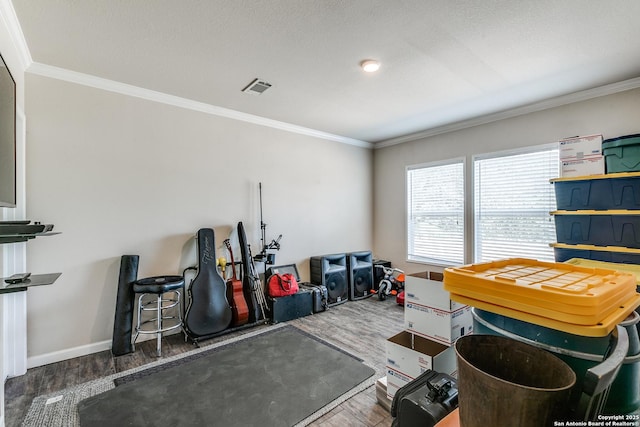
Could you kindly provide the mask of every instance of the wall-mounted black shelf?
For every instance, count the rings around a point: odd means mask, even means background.
[[[0,221],[0,244],[10,243],[24,242],[40,236],[46,236],[60,234],[59,232],[52,232],[54,225],[52,224],[43,224],[36,222],[32,224],[30,220],[20,220],[16,221]]]
[[[28,288],[33,286],[37,286],[48,285],[52,284],[60,277],[61,273],[47,273],[49,274],[30,275],[29,278],[20,283],[8,284],[2,278],[2,282],[0,282],[0,294],[7,293],[24,291]]]
[[[26,234],[6,235],[0,234],[0,244],[8,243],[12,243],[23,242],[33,239],[40,236],[47,236],[59,234],[61,233],[57,232],[51,232],[49,233],[42,233]]]

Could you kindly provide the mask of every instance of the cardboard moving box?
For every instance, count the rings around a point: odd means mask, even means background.
[[[593,135],[578,137],[567,138],[559,141],[559,156],[560,160],[580,160],[585,158],[603,156],[603,150],[602,146],[603,142],[603,135],[597,134],[598,135]]]
[[[473,320],[470,307],[450,299],[450,293],[445,290],[442,282],[421,278],[422,274],[407,276],[405,286],[405,308],[404,313],[405,327],[408,331],[450,346],[458,338],[471,332],[473,328]]]
[[[449,291],[444,290],[444,282],[421,278],[424,276],[420,273],[407,275],[405,283],[405,297],[407,302],[414,303],[447,311],[453,311],[466,306],[465,305],[451,300]]]
[[[418,304],[405,302],[405,327],[407,331],[436,341],[446,345],[451,345],[459,338],[472,332],[473,328],[473,319],[470,306],[464,306],[454,311],[441,310],[437,308],[425,306]]]
[[[387,360],[386,364],[387,376],[387,396],[392,399],[397,390],[429,369],[454,376],[457,376],[457,367],[455,349],[428,339],[410,333],[405,330],[387,340]]]
[[[376,397],[379,404],[390,413],[392,401],[387,395],[387,380],[386,376],[379,378],[376,382]]]
[[[605,173],[605,160],[604,156],[594,156],[596,157],[585,158],[578,160],[560,160],[561,166],[561,177],[577,177],[593,175],[601,175]]]

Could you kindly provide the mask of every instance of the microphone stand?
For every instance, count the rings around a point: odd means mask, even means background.
[[[269,265],[274,264],[275,260],[275,254],[268,254],[267,250],[280,250],[280,244],[279,242],[282,237],[281,233],[276,240],[272,240],[267,246],[266,241],[266,225],[263,220],[262,193],[262,185],[260,181],[259,186],[260,219],[261,237],[262,249],[260,253],[253,258],[257,262],[262,262]]]

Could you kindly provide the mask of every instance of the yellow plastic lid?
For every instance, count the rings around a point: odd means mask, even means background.
[[[559,276],[539,283],[539,292],[536,291],[536,283],[527,282],[512,286],[506,286],[503,280],[497,279],[493,281],[472,280],[449,277],[445,282],[444,288],[450,291],[455,287],[471,291],[484,293],[486,300],[495,297],[510,298],[515,302],[519,301],[523,303],[540,307],[559,307],[558,311],[577,314],[596,314],[601,313],[612,305],[617,305],[631,296],[635,291],[635,286],[631,285],[636,276],[619,273],[624,275],[627,284],[623,286],[611,286],[606,290],[593,291],[599,285],[607,286],[605,282],[600,282],[595,278],[586,284],[579,285],[568,283],[569,275]],[[582,295],[576,292],[565,294],[560,291],[568,289],[581,288],[585,291]],[[606,280],[617,280],[615,276],[604,276]],[[507,285],[513,284],[512,280],[508,281]],[[568,285],[563,289],[562,285],[566,283]]]
[[[620,271],[627,272],[636,276],[636,284],[640,284],[640,265],[634,264],[614,263],[610,262],[600,261],[578,258],[573,258],[564,262],[570,264],[583,266],[597,268],[605,268]]]
[[[614,252],[632,254],[636,255],[640,255],[640,249],[615,246],[600,246],[580,244],[575,245],[562,243],[551,243],[548,245],[555,248],[570,249],[584,250],[595,251],[599,251]]]
[[[606,308],[603,304],[614,296],[621,294],[626,299],[636,292],[636,277],[629,273],[606,269],[577,266],[571,264],[546,262],[523,258],[515,258],[497,261],[446,268],[444,272],[444,289],[450,292],[449,286],[483,292],[487,295],[487,301],[497,292],[507,295],[513,295],[518,301],[525,299],[535,301],[535,305],[540,306],[546,302],[575,305]]]
[[[640,215],[640,210],[577,210],[573,211],[563,210],[559,210],[550,212],[551,215]]]
[[[490,296],[480,290],[465,288],[449,285],[448,288],[451,293],[463,296],[495,305],[507,307],[523,312],[532,314],[550,319],[573,324],[588,326],[597,324],[603,319],[612,314],[633,295],[628,295],[624,298],[616,298],[602,307],[573,306],[556,302],[547,302],[541,305],[537,305],[533,300],[512,295],[497,292],[493,292]]]
[[[617,173],[594,175],[588,175],[576,177],[562,177],[550,179],[551,183],[557,182],[570,181],[578,181],[585,180],[604,179],[629,178],[640,177],[640,172],[620,172],[622,173]]]
[[[611,314],[596,324],[587,326],[574,324],[556,320],[506,307],[490,303],[465,296],[452,293],[450,298],[458,302],[472,306],[491,312],[516,319],[561,331],[577,335],[595,337],[601,337],[606,336],[635,309],[640,305],[640,294],[636,294]]]

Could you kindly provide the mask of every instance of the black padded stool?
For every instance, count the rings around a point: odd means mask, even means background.
[[[161,339],[163,333],[174,329],[181,328],[186,337],[186,332],[183,326],[181,302],[181,292],[184,288],[184,278],[181,276],[157,276],[140,279],[133,282],[133,291],[137,294],[141,294],[138,301],[137,323],[133,340],[134,344],[140,334],[157,334],[157,356],[161,357]],[[156,316],[145,321],[141,321],[143,312],[152,311],[156,312]],[[170,309],[177,306],[177,316],[171,315],[165,315],[165,310]],[[156,299],[143,303],[143,298],[148,294],[153,294],[157,296]],[[155,323],[155,329],[143,329],[142,326],[149,323]],[[164,293],[172,292],[176,294],[176,298],[164,298]],[[173,320],[169,326],[164,325],[164,320]]]

